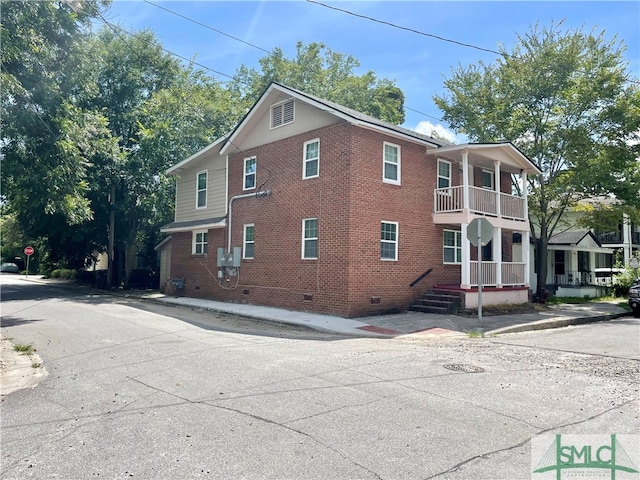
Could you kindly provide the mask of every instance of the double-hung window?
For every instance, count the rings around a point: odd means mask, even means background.
[[[401,163],[400,146],[384,142],[383,147],[383,182],[400,185],[400,171]]]
[[[304,219],[302,225],[302,259],[318,259],[318,218],[312,218],[310,219]]]
[[[315,139],[304,143],[303,177],[303,179],[313,178],[319,176],[319,140]]]
[[[451,264],[460,264],[462,261],[462,239],[460,231],[450,230],[443,230],[443,262]]]
[[[207,171],[197,172],[196,185],[196,208],[206,208],[207,204]]]
[[[444,160],[438,159],[438,175],[437,179],[438,183],[438,189],[447,188],[451,187],[451,163]]]
[[[482,172],[482,188],[490,190],[494,190],[494,172],[490,170],[487,170],[483,169]]]
[[[200,231],[193,231],[193,237],[192,254],[207,254],[207,239],[208,233],[204,230]]]
[[[254,251],[255,241],[254,237],[255,229],[255,224],[248,224],[244,225],[243,258],[248,259],[254,259]]]
[[[398,257],[398,222],[393,222],[381,221],[381,260],[397,261]]]
[[[243,189],[245,190],[254,189],[256,185],[256,173],[257,161],[256,157],[249,157],[244,160],[244,172]]]

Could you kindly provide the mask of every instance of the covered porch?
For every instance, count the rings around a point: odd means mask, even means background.
[[[527,203],[527,175],[540,175],[540,170],[511,143],[493,144],[468,144],[428,150],[438,158],[438,184],[433,193],[433,220],[435,224],[448,225],[460,231],[459,261],[461,269],[460,288],[464,290],[476,288],[480,282],[484,286],[500,289],[508,287],[528,287],[530,266],[530,232]],[[477,217],[483,217],[491,224],[493,232],[490,242],[481,249],[480,259],[477,254],[477,249],[467,237],[469,224]],[[514,249],[510,239],[516,232],[521,240],[521,249]],[[481,276],[478,278],[478,263],[481,259]]]

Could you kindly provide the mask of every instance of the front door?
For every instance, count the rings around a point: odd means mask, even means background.
[[[555,282],[556,284],[560,283],[561,284],[565,283],[565,251],[561,250],[554,250],[554,268]]]

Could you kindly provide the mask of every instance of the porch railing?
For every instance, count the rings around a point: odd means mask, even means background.
[[[501,284],[504,286],[520,286],[526,284],[525,269],[525,262],[503,262],[501,265],[501,274],[502,280]],[[498,262],[482,262],[481,276],[482,286],[497,286],[497,274]],[[478,286],[477,276],[478,262],[473,260],[470,264],[470,281],[472,286]]]
[[[477,187],[469,187],[469,208],[471,212],[487,215],[504,217],[519,220],[526,220],[525,215],[525,202],[524,198],[504,193]],[[464,205],[464,191],[463,186],[454,186],[456,187],[441,188],[434,190],[434,209],[435,213],[449,213],[462,212]],[[500,209],[498,214],[498,200]]]
[[[610,285],[612,277],[598,277],[592,272],[568,271],[563,274],[554,274],[554,284],[562,286],[582,286],[605,285]]]

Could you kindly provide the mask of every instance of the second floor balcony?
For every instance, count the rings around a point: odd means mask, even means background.
[[[502,192],[495,191],[477,187],[468,187],[468,202],[464,202],[464,186],[455,186],[457,187],[441,188],[434,190],[434,214],[447,213],[462,213],[466,210],[473,214],[497,217],[519,221],[527,221],[527,216],[526,199],[522,197],[516,196]]]
[[[437,187],[434,191],[433,217],[434,223],[444,225],[467,225],[475,218],[485,215],[494,227],[522,231],[529,231],[526,188],[527,184],[527,175],[537,175],[541,173],[518,149],[508,142],[498,144],[477,144],[455,145],[430,150],[426,153],[437,155]],[[520,185],[523,192],[522,196],[512,195],[511,190],[513,182]]]

